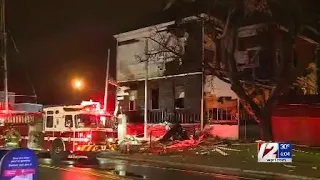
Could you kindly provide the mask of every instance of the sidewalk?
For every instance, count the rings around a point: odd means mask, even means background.
[[[162,155],[156,155],[144,153],[145,154],[133,154],[127,155],[118,153],[106,154],[99,156],[102,158],[109,158],[143,162],[154,163],[164,166],[180,169],[197,170],[195,171],[212,172],[218,173],[224,172],[230,174],[237,174],[241,173],[254,174],[266,176],[274,176],[289,179],[313,179],[320,178],[320,156],[317,150],[311,152],[295,148],[293,152],[293,163],[282,164],[278,163],[273,164],[267,163],[258,163],[256,155],[257,153],[256,144],[249,144],[247,145],[233,145],[229,147],[222,147],[222,150],[228,155],[223,155],[217,151],[213,151],[207,148],[199,147],[183,151],[171,152],[173,153]]]

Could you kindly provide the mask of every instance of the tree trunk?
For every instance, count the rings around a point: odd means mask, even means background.
[[[269,110],[268,112],[261,112],[259,116],[258,115],[259,121],[260,136],[261,140],[268,141],[272,141],[273,139],[271,123],[271,118],[272,114]]]

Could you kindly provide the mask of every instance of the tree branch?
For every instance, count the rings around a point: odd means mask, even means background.
[[[224,77],[219,74],[215,74],[216,78],[217,77],[222,81],[226,83],[231,84],[231,81],[228,79]]]
[[[223,32],[219,37],[218,35],[217,39],[221,39],[221,38],[225,37],[226,34],[229,26],[230,18],[234,11],[234,9],[230,9],[228,13],[227,20],[225,26],[223,30]]]
[[[303,29],[307,29],[314,33],[315,35],[320,36],[320,32],[315,28],[308,25],[304,25],[302,26],[300,31],[301,31],[302,33]]]
[[[174,54],[178,57],[182,57],[183,56],[178,53],[167,47],[160,42],[155,39],[151,37],[149,37],[147,38],[155,42],[161,46],[161,47],[166,49],[170,52]]]
[[[241,100],[240,99],[240,103],[241,103],[243,107],[250,116],[254,118],[253,119],[257,122],[258,125],[260,123],[259,119],[257,117],[250,109],[247,105],[246,103]]]
[[[247,95],[242,86],[237,76],[234,75],[234,72],[237,72],[236,63],[235,58],[233,53],[234,53],[236,48],[237,32],[237,25],[235,25],[232,29],[232,45],[231,43],[232,48],[231,52],[228,52],[228,56],[227,58],[229,66],[229,76],[231,83],[231,87],[236,93],[237,91],[238,96],[247,102],[255,113],[260,113],[260,109],[258,105]]]

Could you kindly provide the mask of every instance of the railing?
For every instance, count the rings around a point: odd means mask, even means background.
[[[200,123],[201,116],[200,113],[195,113],[190,110],[186,109],[177,109],[173,111],[159,110],[149,110],[147,115],[148,123],[154,123],[154,124],[167,122],[174,123]],[[216,108],[208,110],[204,114],[204,121],[211,123],[221,123],[228,122],[237,123],[237,109],[236,111],[229,108]],[[128,115],[128,122],[135,123],[143,123],[144,119],[144,111],[129,111],[125,113]],[[240,109],[239,115],[240,121],[251,121],[252,117],[247,113],[244,110]]]
[[[148,119],[149,123],[162,123],[166,121],[166,122],[175,123],[196,123],[200,122],[200,113],[194,113],[189,110],[185,109],[178,109],[171,112],[163,110],[150,110],[148,113]]]
[[[213,108],[211,109],[206,111],[206,118],[207,118],[209,123],[221,123],[230,122],[237,123],[238,119],[237,118],[238,109],[230,108]],[[244,110],[241,108],[240,107],[239,116],[239,120],[242,121],[249,121],[253,120],[251,116]]]
[[[235,120],[236,118],[236,114],[233,114],[232,109],[224,108],[214,108],[209,110],[206,112],[207,118],[208,118],[210,122],[211,121],[228,120]]]
[[[147,115],[148,123],[155,123],[153,124],[160,123],[168,122],[171,123],[196,123],[200,122],[200,113],[195,113],[189,110],[184,109],[171,111],[161,110],[149,110]],[[144,119],[144,112],[142,111],[129,111],[124,113],[128,115],[128,122],[135,123],[143,123]]]

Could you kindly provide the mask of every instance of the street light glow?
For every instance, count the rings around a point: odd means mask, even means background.
[[[82,89],[83,88],[83,84],[82,80],[77,79],[73,81],[73,85],[75,89]]]

